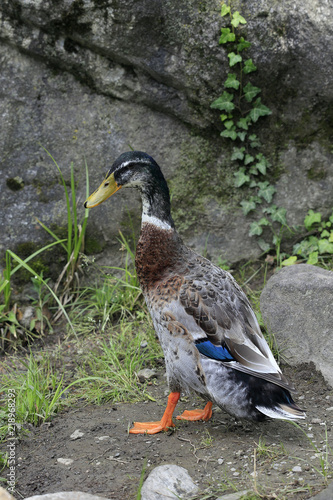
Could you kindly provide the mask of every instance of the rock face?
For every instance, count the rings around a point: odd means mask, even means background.
[[[218,44],[221,25],[220,1],[206,2],[195,0],[157,2],[153,0],[125,2],[88,0],[2,0],[0,8],[1,113],[0,134],[2,148],[0,186],[2,202],[0,253],[21,243],[46,241],[46,234],[35,221],[35,217],[58,229],[67,222],[64,197],[57,170],[40,145],[49,150],[62,168],[65,178],[69,182],[69,164],[74,162],[79,204],[85,199],[85,157],[90,171],[90,186],[96,187],[109,166],[118,155],[131,147],[149,152],[161,166],[169,181],[173,196],[174,218],[187,243],[202,251],[206,246],[211,257],[221,257],[232,262],[256,256],[260,252],[255,241],[248,236],[250,218],[244,218],[239,208],[240,197],[247,195],[233,188],[233,166],[230,160],[231,146],[218,135],[221,128],[218,111],[210,109],[211,102],[221,93],[228,68],[226,53]],[[301,223],[307,210],[319,208],[325,214],[330,210],[333,193],[332,131],[333,55],[330,46],[333,34],[333,4],[324,0],[318,0],[314,9],[312,0],[255,0],[250,3],[243,0],[236,6],[247,19],[246,36],[253,44],[248,54],[259,68],[252,83],[260,85],[263,100],[273,111],[257,131],[273,164],[277,189],[276,202],[288,209],[288,223],[292,225]],[[107,262],[118,253],[117,232],[130,224],[129,213],[135,225],[138,218],[138,201],[132,192],[91,212],[88,233],[93,251],[98,248]]]
[[[194,494],[198,492],[198,488],[194,483],[192,479],[185,468],[172,464],[165,465],[156,467],[149,475],[142,487],[141,492],[141,500],[160,500],[174,498],[180,498],[184,499],[191,498]]]
[[[275,334],[277,342],[283,355],[290,364],[295,365],[312,361],[321,372],[329,384],[333,386],[333,352],[332,348],[333,338],[333,273],[311,265],[301,264],[284,268],[271,278],[270,278],[261,295],[260,304],[262,315],[271,332]]]

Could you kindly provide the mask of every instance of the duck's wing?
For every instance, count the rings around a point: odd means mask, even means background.
[[[281,372],[266,341],[263,336],[254,312],[246,296],[232,276],[227,272],[215,266],[211,262],[197,255],[182,280],[182,285],[179,291],[178,300],[173,302],[171,307],[175,315],[192,335],[194,341],[200,353],[213,359],[218,360],[237,370],[268,380],[289,390],[293,389]]]

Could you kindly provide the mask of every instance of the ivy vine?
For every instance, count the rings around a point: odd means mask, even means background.
[[[251,223],[249,235],[258,237],[258,243],[261,249],[267,252],[273,245],[262,238],[264,227],[269,227],[273,236],[272,241],[278,254],[281,240],[281,228],[287,226],[286,217],[286,209],[273,204],[273,198],[277,188],[269,181],[268,174],[272,165],[260,150],[262,145],[257,135],[251,132],[251,127],[260,119],[271,114],[271,110],[262,102],[260,95],[261,89],[250,82],[251,74],[258,70],[252,59],[244,56],[252,44],[242,36],[242,28],[247,22],[238,11],[232,12],[230,5],[223,3],[221,9],[221,15],[226,22],[226,26],[222,27],[219,43],[225,46],[227,51],[230,71],[225,80],[223,93],[211,104],[211,108],[217,109],[222,112],[220,116],[224,127],[221,136],[232,141],[234,145],[230,160],[237,163],[238,167],[234,175],[234,184],[236,188],[248,187],[252,193],[249,198],[242,200],[240,204],[245,215],[258,210],[258,205],[261,205],[261,218]]]

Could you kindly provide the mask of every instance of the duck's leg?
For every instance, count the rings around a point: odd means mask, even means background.
[[[194,421],[201,420],[208,421],[212,416],[212,402],[208,402],[205,407],[204,409],[190,410],[185,410],[182,414],[182,415],[175,417],[179,420],[183,420]]]
[[[155,434],[159,432],[168,430],[168,428],[175,426],[172,420],[172,416],[176,406],[180,397],[180,392],[171,392],[168,397],[168,401],[167,406],[161,420],[154,422],[134,422],[134,426],[129,430],[129,433],[138,434]]]

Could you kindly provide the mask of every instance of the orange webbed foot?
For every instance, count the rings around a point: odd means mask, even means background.
[[[165,411],[161,420],[154,422],[135,422],[133,427],[129,431],[129,433],[134,434],[154,434],[158,433],[162,431],[166,431],[170,428],[175,427],[175,426],[172,420],[172,416],[180,396],[180,393],[174,392],[169,395],[168,399],[168,403]]]
[[[189,410],[185,410],[182,414],[182,415],[175,417],[179,420],[196,421],[201,420],[208,421],[212,416],[212,402],[208,402],[205,407],[204,409]]]
[[[158,433],[162,431],[166,431],[170,428],[175,426],[173,422],[172,421],[168,422],[168,425],[164,424],[161,419],[161,421],[151,422],[134,422],[134,426],[129,430],[129,433],[134,434],[154,434]]]

